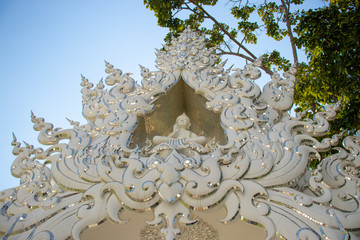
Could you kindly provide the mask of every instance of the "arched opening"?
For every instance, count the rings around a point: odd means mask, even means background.
[[[178,226],[181,230],[181,235],[177,237],[177,239],[188,240],[202,240],[206,239],[211,240],[237,240],[242,239],[263,240],[266,236],[265,230],[259,227],[241,220],[238,218],[232,222],[225,224],[219,221],[224,214],[224,208],[217,206],[217,207],[203,211],[197,211],[194,218],[200,221],[196,224],[188,226],[178,224]],[[145,220],[152,220],[152,212],[140,213],[128,211],[124,211],[121,215],[122,219],[129,221],[124,224],[118,224],[114,223],[109,220],[98,226],[85,230],[81,236],[81,239],[91,240],[96,239],[119,240],[126,240],[130,239],[135,240],[161,240],[165,238],[161,233],[161,226],[150,226],[146,224]]]

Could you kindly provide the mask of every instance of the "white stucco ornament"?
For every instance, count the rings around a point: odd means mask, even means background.
[[[205,38],[187,28],[172,44],[157,52],[157,71],[151,71],[141,66],[142,80],[140,85],[127,74],[107,63],[105,85],[102,81],[95,86],[82,76],[83,114],[87,121],[85,125],[69,120],[74,128],[62,130],[32,114],[31,118],[35,128],[39,133],[39,143],[50,146],[46,149],[35,148],[31,145],[21,146],[14,135],[13,152],[17,156],[11,170],[13,175],[21,179],[20,186],[0,192],[0,233],[3,239],[80,239],[82,231],[88,227],[109,220],[122,224],[126,223],[121,216],[123,210],[153,212],[153,220],[147,224],[160,226],[164,239],[174,239],[182,235],[178,224],[197,224],[197,219],[191,216],[197,211],[224,206],[225,219],[220,220],[226,223],[240,217],[265,228],[268,240],[277,237],[288,239],[359,239],[360,221],[359,197],[360,135],[343,138],[343,147],[333,148],[337,152],[323,160],[316,170],[308,170],[309,160],[320,157],[319,152],[328,150],[339,143],[341,135],[319,142],[314,137],[325,135],[329,127],[328,121],[335,117],[339,104],[328,106],[324,112],[316,114],[314,119],[304,119],[301,114],[294,117],[289,116],[295,81],[294,68],[284,74],[284,79],[275,73],[271,81],[265,85],[262,91],[254,82],[260,75],[260,59],[242,69],[224,70],[224,64],[216,64],[218,57],[213,50],[205,48]]]

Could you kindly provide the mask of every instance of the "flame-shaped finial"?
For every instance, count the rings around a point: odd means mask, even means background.
[[[113,68],[114,66],[105,60],[103,61],[105,61],[105,65],[106,67],[105,72],[108,74],[112,73],[114,70]]]
[[[14,133],[15,132],[12,132],[13,138],[12,143],[11,141],[11,145],[15,146],[16,142],[17,144],[17,139]]]
[[[31,109],[31,120],[34,124],[36,120],[36,117],[33,111]]]
[[[104,89],[105,86],[103,82],[103,78],[101,78],[101,79],[97,85],[96,84],[96,88],[101,90]]]

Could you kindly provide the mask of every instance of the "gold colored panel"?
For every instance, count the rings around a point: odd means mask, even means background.
[[[224,129],[220,126],[220,114],[217,114],[207,109],[206,108],[206,99],[202,96],[198,94],[195,94],[195,91],[185,83],[182,81],[184,89],[185,112],[191,121],[192,127],[191,125],[190,130],[200,135],[206,136],[208,140],[215,138],[216,141],[222,144],[226,144],[226,138],[224,133]]]
[[[226,141],[224,131],[220,124],[220,115],[206,109],[206,99],[200,95],[196,94],[194,90],[190,87],[181,79],[175,85],[170,88],[167,92],[154,102],[155,110],[144,117],[139,117],[139,121],[138,126],[134,133],[132,140],[131,147],[140,146],[144,146],[145,139],[147,138],[151,140],[154,136],[168,136],[173,130],[173,126],[178,116],[185,112],[190,119],[191,123],[190,131],[206,137],[209,142],[213,138],[223,145]]]

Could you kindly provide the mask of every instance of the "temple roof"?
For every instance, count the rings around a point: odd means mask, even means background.
[[[327,106],[324,112],[315,114],[314,119],[305,119],[303,112],[290,117],[296,72],[293,67],[281,77],[276,71],[262,90],[255,82],[261,75],[261,58],[248,64],[242,69],[224,69],[225,62],[221,62],[214,49],[206,49],[205,37],[187,28],[179,37],[172,40],[172,44],[157,51],[157,70],[153,71],[141,66],[142,84],[105,61],[107,77],[94,86],[85,77],[81,78],[83,111],[87,123],[83,125],[69,119],[73,129],[59,129],[32,113],[33,128],[39,132],[39,143],[49,146],[45,149],[35,148],[29,144],[21,145],[14,136],[13,146],[16,157],[11,169],[13,176],[21,178],[20,186],[0,192],[0,233],[6,239],[36,239],[44,237],[51,239],[81,238],[81,233],[87,228],[107,221],[126,223],[122,216],[123,212],[147,212],[150,216],[144,229],[138,229],[139,233],[144,231],[170,239],[188,236],[192,230],[186,226],[191,225],[196,229],[211,229],[213,236],[222,238],[220,229],[215,228],[204,219],[197,220],[198,212],[212,210],[223,213],[221,223],[226,224],[240,219],[262,227],[266,232],[266,240],[277,236],[290,239],[357,238],[360,227],[359,197],[360,136],[345,137],[342,147],[336,147],[336,153],[322,160],[317,169],[309,170],[309,161],[315,158],[320,159],[320,152],[326,151],[339,144],[342,134],[320,141],[315,138],[325,136],[329,128],[329,121],[335,118],[339,104]],[[182,114],[188,123],[182,126],[178,119]]]

